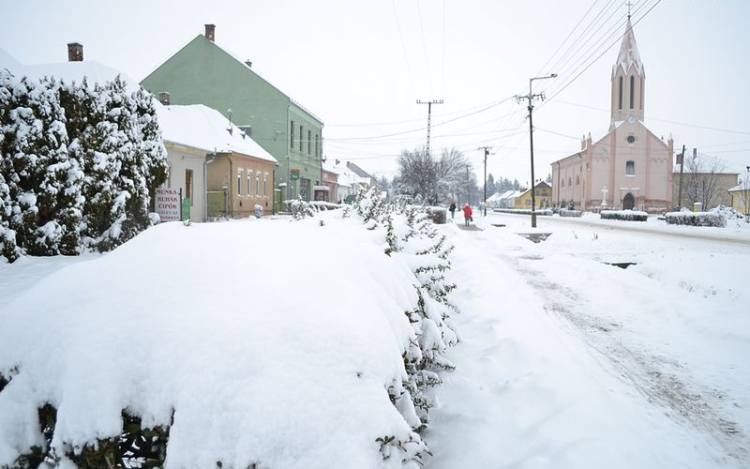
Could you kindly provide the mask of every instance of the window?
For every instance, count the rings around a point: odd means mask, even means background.
[[[292,121],[290,123],[290,148],[294,148],[294,135],[295,123],[296,122]]]
[[[268,198],[268,173],[264,173],[264,180],[263,178],[264,188],[263,192],[265,198]]]
[[[631,176],[635,175],[635,166],[634,161],[627,161],[626,164],[626,175],[631,175]]]
[[[630,109],[633,110],[634,108],[634,99],[635,95],[634,84],[634,78],[635,78],[632,74],[630,77]]]
[[[565,187],[565,182],[563,178],[561,182],[561,187]]]
[[[570,186],[572,186],[572,179],[573,178],[569,177],[568,184]]]
[[[311,155],[312,153],[312,135],[310,130],[308,130],[307,135],[307,151],[308,155]]]
[[[256,172],[256,197],[260,197],[260,172]]]
[[[253,173],[252,171],[248,169],[247,172],[247,193],[248,197],[252,195],[253,195]]]
[[[619,102],[618,109],[621,110],[623,105],[623,76],[619,77]]]
[[[636,140],[634,135],[628,135],[626,139],[628,143],[632,145],[635,141]]]
[[[299,151],[302,152],[303,150],[303,127],[301,124],[299,127]]]
[[[319,136],[317,133],[315,136],[315,156],[317,160],[320,156],[319,148]]]
[[[237,174],[237,194],[238,196],[242,196],[242,172],[244,172],[240,169]]]
[[[190,200],[190,205],[193,206],[193,170],[185,170],[185,197]]]
[[[644,79],[642,76],[640,79],[640,109],[643,110],[644,90]]]
[[[580,179],[578,175],[576,178],[576,185],[580,185]]]

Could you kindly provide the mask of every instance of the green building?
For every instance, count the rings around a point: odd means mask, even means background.
[[[170,104],[203,104],[217,110],[242,129],[265,150],[275,157],[279,164],[274,172],[275,200],[276,209],[280,209],[280,201],[301,196],[306,200],[312,200],[315,187],[321,185],[322,134],[324,124],[321,120],[263,78],[254,71],[250,62],[243,62],[214,43],[215,25],[205,25],[205,35],[199,35],[171,57],[144,79],[141,83],[143,87]]]

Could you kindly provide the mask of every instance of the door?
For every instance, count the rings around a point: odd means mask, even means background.
[[[633,195],[629,192],[623,199],[623,209],[626,210],[632,210],[634,207],[635,202],[634,199]]]

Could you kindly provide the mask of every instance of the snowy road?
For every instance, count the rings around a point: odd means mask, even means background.
[[[436,391],[440,400],[427,439],[436,454],[430,468],[478,467],[661,468],[747,467],[750,462],[750,368],[744,358],[750,355],[746,306],[749,296],[737,274],[750,263],[750,249],[736,244],[708,249],[709,243],[686,239],[683,244],[646,234],[616,233],[603,227],[551,228],[553,235],[544,243],[534,244],[513,233],[526,230],[522,225],[495,229],[487,218],[478,222],[483,231],[463,231],[450,224],[445,229],[456,246],[453,276],[459,286],[455,299],[463,313],[454,318],[463,340],[450,356],[459,369],[445,377],[445,385]],[[625,258],[638,264],[626,270],[601,263],[614,258]]]

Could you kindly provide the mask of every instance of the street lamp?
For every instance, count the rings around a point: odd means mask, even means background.
[[[532,201],[531,224],[532,228],[536,227],[535,195],[534,155],[533,146],[533,122],[532,118],[533,106],[532,102],[534,98],[544,99],[544,93],[534,95],[532,89],[533,81],[554,78],[558,77],[556,73],[553,73],[547,76],[529,78],[529,94],[525,96],[517,97],[519,100],[524,98],[528,99],[529,120],[530,130],[530,152],[531,174],[531,203]]]
[[[743,186],[744,192],[743,196],[745,205],[745,219],[746,223],[750,223],[750,206],[749,208],[750,202],[750,166],[746,166],[747,173]]]

